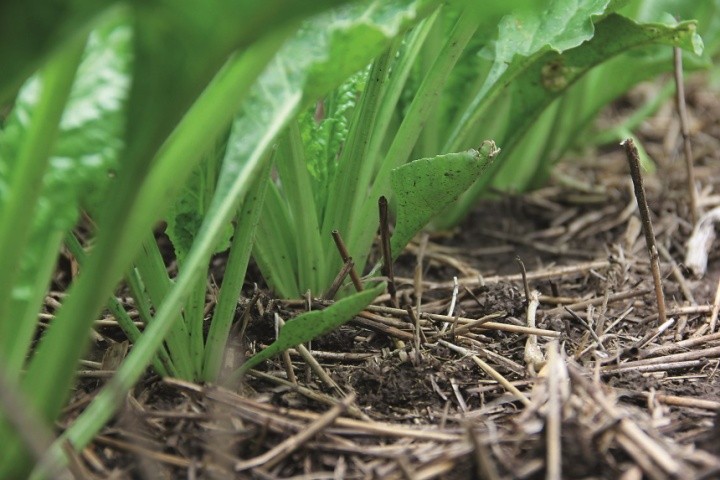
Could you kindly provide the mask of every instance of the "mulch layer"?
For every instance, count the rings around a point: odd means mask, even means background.
[[[421,236],[408,249],[397,264],[398,309],[387,295],[343,327],[254,370],[234,389],[147,376],[128,397],[124,409],[80,455],[86,475],[93,478],[424,479],[535,479],[539,478],[602,479],[720,478],[720,333],[717,328],[720,258],[710,249],[706,270],[686,257],[693,226],[677,116],[671,102],[642,125],[638,137],[657,165],[655,174],[645,174],[645,185],[656,239],[667,321],[660,316],[648,252],[624,152],[619,145],[586,154],[559,167],[548,186],[528,194],[484,200],[456,231]],[[720,101],[705,88],[689,89],[690,119],[701,213],[719,207]],[[274,340],[276,315],[286,320],[309,308],[322,308],[323,301],[280,301],[261,288],[254,300],[240,299],[237,321],[248,320],[243,338],[234,338],[227,361],[236,363]],[[87,361],[88,369],[60,424],[66,427],[104,382]],[[611,121],[634,108],[632,96],[604,114]],[[705,221],[710,235],[714,234],[713,220]],[[107,335],[111,325],[98,330]]]

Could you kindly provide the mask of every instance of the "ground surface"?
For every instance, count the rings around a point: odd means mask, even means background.
[[[707,273],[700,279],[683,267],[691,226],[677,117],[670,104],[642,126],[639,137],[660,168],[645,180],[657,240],[669,323],[660,328],[648,254],[622,148],[613,146],[563,165],[549,186],[532,194],[486,201],[454,232],[417,240],[397,265],[400,305],[420,306],[421,315],[414,319],[382,298],[363,317],[312,343],[313,368],[297,351],[253,371],[237,391],[148,377],[129,396],[125,410],[81,456],[88,474],[98,478],[301,478],[305,479],[400,478],[415,479],[448,478],[534,479],[562,471],[560,478],[720,478],[720,423],[715,423],[720,401],[720,335],[711,330],[720,262],[711,252]],[[704,212],[719,205],[720,103],[704,88],[693,88],[690,97],[692,134]],[[246,341],[235,340],[237,352],[256,350],[272,341],[274,312],[287,319],[304,309],[302,302],[279,302],[265,291],[250,309]],[[73,401],[60,424],[70,423],[104,381],[87,371]],[[528,330],[528,309],[518,256],[526,268],[529,291],[537,291],[536,330]],[[606,114],[606,121],[615,121],[622,112],[620,106]],[[621,107],[632,110],[640,91]],[[248,299],[240,300],[238,318],[248,306]],[[287,377],[290,363],[295,379]]]

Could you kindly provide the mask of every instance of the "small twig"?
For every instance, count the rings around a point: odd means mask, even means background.
[[[345,262],[330,286],[324,296],[325,299],[330,300],[334,299],[334,298],[348,274],[353,270],[354,266],[354,262],[352,258],[348,258]]]
[[[712,309],[712,305],[691,305],[687,306],[676,307],[671,309],[667,311],[667,315],[671,316],[682,315],[686,315],[703,314],[710,313]],[[655,320],[659,318],[658,314],[652,314],[647,317],[642,319],[639,323],[648,323]]]
[[[488,324],[493,320],[499,318],[503,318],[507,316],[507,312],[501,311],[486,315],[470,323],[466,323],[459,327],[455,327],[452,333],[457,336],[481,327]],[[448,332],[441,332],[431,336],[429,340],[434,340],[438,338],[442,338],[448,335]],[[456,317],[459,321],[459,317]]]
[[[380,332],[395,339],[406,341],[414,341],[414,334],[409,332],[404,331],[392,326],[387,325],[380,316],[365,311],[359,313],[352,321],[353,323],[361,325],[369,329]]]
[[[639,340],[632,345],[629,350],[636,352],[652,341],[663,333],[670,327],[674,324],[675,320],[671,318],[661,325],[655,329],[648,332]]]
[[[666,355],[675,351],[692,348],[696,346],[706,344],[720,340],[720,333],[714,333],[676,342],[665,345],[654,346],[647,349],[640,353],[640,357],[644,358],[652,356]]]
[[[457,299],[459,291],[459,286],[457,277],[455,276],[453,279],[454,285],[451,296],[451,302],[448,311],[447,316],[452,317],[454,313],[457,302]]]
[[[601,350],[606,350],[597,334],[591,326],[581,317],[574,311],[567,306],[563,308],[570,314],[572,318],[579,322],[584,329],[589,332],[593,339],[598,345]]]
[[[660,394],[654,394],[654,398],[660,402],[667,405],[700,409],[714,411],[720,410],[720,402],[716,401],[691,397]],[[647,399],[651,395],[647,392],[624,390],[620,389],[620,394]]]
[[[570,309],[577,310],[592,305],[600,305],[606,302],[605,296],[601,297],[597,297],[558,307],[549,310],[545,310],[544,312],[546,316],[557,315],[562,313],[566,307]],[[651,291],[648,289],[637,289],[633,288],[624,292],[614,294],[607,296],[607,304],[643,295]]]
[[[378,201],[380,225],[381,243],[381,247],[383,258],[383,262],[382,273],[388,280],[387,288],[393,304],[397,309],[398,305],[394,276],[393,264],[390,240],[389,226],[388,207],[388,203],[385,196],[381,196]]]
[[[544,280],[567,275],[583,273],[592,270],[607,268],[611,266],[611,262],[607,260],[599,260],[590,262],[551,268],[544,268],[538,271],[528,272],[527,276],[528,280]],[[469,287],[476,286],[485,286],[493,284],[505,283],[521,281],[522,277],[519,273],[509,275],[498,275],[487,277],[468,277],[457,279],[460,285]],[[454,287],[454,281],[439,282],[425,281],[423,283],[425,287],[433,289],[440,289],[445,288],[450,289]]]
[[[415,349],[419,354],[421,341],[420,339],[422,331],[421,329],[419,317],[418,316],[410,305],[407,305],[406,308],[408,315],[414,326],[414,332],[413,330],[414,340],[414,345]],[[424,340],[427,341],[427,339]]]
[[[635,194],[638,205],[647,247],[650,257],[650,263],[654,284],[658,307],[658,315],[659,323],[664,324],[666,320],[665,301],[663,292],[660,272],[658,251],[656,245],[654,232],[650,218],[649,209],[645,195],[642,178],[638,151],[632,139],[629,138],[623,142],[630,167],[630,172],[634,187]]]
[[[241,316],[240,320],[234,324],[229,338],[237,337],[242,339],[244,335],[250,320],[250,313],[257,303],[261,295],[261,293],[256,283],[254,287],[253,295],[247,304]]]
[[[264,454],[249,460],[235,463],[235,471],[241,471],[260,466],[267,468],[271,468],[299,448],[311,438],[333,423],[355,400],[355,396],[352,392],[340,402],[318,418],[315,422],[308,426],[307,428],[288,438]]]
[[[352,260],[350,256],[346,246],[338,230],[333,230],[331,233],[334,241],[342,259],[346,263]],[[355,269],[354,264],[350,271],[350,276],[352,281],[355,288],[358,292],[363,290],[363,286],[359,275]]]
[[[557,338],[562,336],[561,332],[537,328],[531,328],[524,326],[494,322],[482,322],[472,326],[476,328],[488,330],[496,330],[508,332]],[[436,321],[447,322],[467,323],[478,322],[478,320],[461,317],[450,317],[443,315],[424,312],[419,317]]]
[[[685,299],[692,304],[697,304],[689,286],[678,265],[667,250],[661,243],[657,245],[660,255],[671,265],[671,272],[677,283]]]
[[[468,356],[484,371],[504,387],[507,391],[511,393],[526,406],[530,406],[531,402],[527,397],[510,382],[498,372],[471,351],[465,348],[443,340],[438,340],[438,343],[446,347],[463,355]]]
[[[422,303],[423,287],[422,283],[424,258],[430,236],[425,232],[421,238],[421,239],[417,254],[413,282],[414,286],[416,302],[416,309],[419,314],[420,312]]]
[[[719,312],[720,312],[720,280],[717,287],[715,296],[712,307],[711,314],[709,320],[710,331],[711,333],[715,331]]]
[[[683,78],[682,51],[679,47],[673,47],[674,61],[674,75],[676,86],[676,104],[680,122],[681,132],[683,140],[684,153],[687,177],[687,183],[690,199],[690,210],[692,223],[695,225],[699,218],[698,195],[696,186],[693,162],[693,156],[689,133],[687,113]]]
[[[527,277],[527,272],[524,264],[520,256],[516,256],[515,260],[518,264],[520,268],[522,277],[522,281],[524,289],[525,297],[525,301],[526,307],[529,305],[531,292],[530,292],[529,283]]]
[[[647,365],[642,365],[638,366],[633,364],[626,367],[624,364],[610,371],[601,370],[602,375],[611,375],[629,372],[639,373],[660,372],[667,372],[673,370],[684,370],[692,368],[702,367],[708,363],[708,359],[676,361]]]
[[[283,363],[285,368],[288,381],[294,384],[297,384],[297,379],[295,375],[291,359],[289,354],[286,350],[282,352],[282,357]],[[275,321],[276,339],[278,338],[280,330],[284,324],[283,319],[275,312]]]
[[[674,362],[681,362],[693,360],[701,360],[720,357],[720,346],[697,350],[693,350],[686,352],[662,356],[627,362],[616,366],[611,366],[603,367],[603,371],[608,372],[614,372],[631,368],[636,368],[649,365],[655,365]]]

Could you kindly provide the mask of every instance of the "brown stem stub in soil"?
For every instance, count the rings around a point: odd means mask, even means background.
[[[693,156],[689,133],[687,109],[686,107],[683,77],[682,58],[682,50],[678,47],[674,47],[673,51],[674,55],[674,74],[676,86],[676,105],[679,117],[684,151],[688,188],[690,200],[690,208],[691,218],[693,226],[698,222],[699,217],[698,194],[695,183],[695,176],[693,162]]]
[[[345,264],[352,261],[352,260],[345,244],[339,231],[334,229],[331,234],[342,259]],[[362,282],[355,268],[354,267],[354,262],[350,270],[350,276],[356,291],[361,292],[363,288]]]
[[[336,276],[328,290],[324,296],[325,300],[332,300],[335,296],[345,280],[349,273],[353,270],[354,266],[354,262],[350,256],[345,262],[343,266],[339,272]]]
[[[390,294],[393,305],[397,308],[398,306],[394,277],[393,263],[390,242],[388,207],[388,203],[385,196],[381,196],[378,201],[380,226],[381,246],[383,261],[382,273],[388,280],[388,293]]]
[[[530,292],[529,283],[527,277],[527,272],[524,263],[518,254],[515,259],[519,266],[521,271],[523,287],[524,287],[525,298],[525,302],[526,306],[530,303]]]
[[[639,153],[632,139],[628,138],[622,143],[625,147],[627,157],[630,168],[630,172],[634,187],[634,191],[638,206],[645,239],[650,258],[650,263],[654,284],[658,307],[658,320],[661,325],[666,322],[666,316],[665,303],[660,272],[658,250],[656,246],[655,237],[652,224],[650,218],[649,209],[646,198],[640,168]]]

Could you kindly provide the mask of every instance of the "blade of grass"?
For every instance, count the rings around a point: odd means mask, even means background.
[[[205,320],[204,316],[208,273],[209,269],[207,265],[202,271],[197,273],[195,284],[190,290],[187,300],[183,309],[184,318],[176,321],[174,327],[182,323],[185,318],[188,322],[188,334],[189,350],[186,355],[190,361],[192,368],[191,375],[185,379],[190,380],[194,380],[202,377],[205,342],[204,334]]]
[[[278,187],[272,179],[268,178],[267,192],[262,207],[257,236],[261,241],[255,243],[253,247],[253,255],[261,270],[266,281],[276,293],[288,298],[301,295],[295,268],[297,252],[291,243],[294,233],[290,230],[291,222],[288,211]]]
[[[324,232],[323,238],[328,237],[331,231],[349,232],[352,226],[356,224],[353,213],[357,197],[364,196],[366,185],[360,183],[362,179],[369,177],[361,169],[370,162],[365,162],[371,134],[374,130],[375,118],[381,104],[383,88],[387,78],[389,68],[394,57],[394,50],[388,49],[373,61],[371,70],[360,100],[354,112],[349,135],[338,162],[338,167],[331,181],[329,201],[322,224]],[[351,244],[348,245],[352,257],[357,258]],[[331,264],[339,266],[341,262],[337,259]],[[364,223],[363,228],[367,227],[371,223]]]
[[[9,342],[5,345],[5,366],[7,373],[14,382],[19,382],[24,364],[29,355],[33,337],[37,329],[37,315],[43,305],[50,281],[55,268],[57,255],[62,237],[62,232],[57,231],[47,234],[44,240],[42,248],[36,250],[38,269],[32,272],[35,280],[22,285],[29,285],[27,295],[20,299],[12,298],[8,319],[13,319],[15,332],[10,336],[4,339]]]
[[[116,206],[128,210],[119,216],[117,226],[109,223],[102,229],[85,271],[71,290],[51,329],[46,334],[30,365],[23,387],[37,395],[34,399],[48,418],[53,418],[60,409],[80,350],[76,344],[78,338],[84,338],[91,322],[112,289],[139,249],[143,233],[147,232],[206,150],[212,147],[217,139],[225,130],[229,121],[239,106],[250,85],[280,45],[287,33],[281,32],[265,39],[227,65],[186,115],[155,160],[147,179],[141,183],[138,195],[132,199],[130,193],[119,193]]]
[[[236,224],[225,272],[210,326],[205,348],[204,370],[202,378],[206,381],[217,381],[222,365],[222,361],[227,345],[228,336],[243,284],[261,211],[267,189],[269,183],[267,179],[270,163],[269,161],[265,172],[261,172],[245,199],[236,216]]]
[[[127,313],[122,305],[115,296],[110,296],[107,306],[108,310],[112,313],[120,327],[131,342],[134,343],[139,339],[141,332]],[[160,349],[157,356],[153,361],[153,367],[157,373],[163,376],[178,376],[167,352],[163,345]],[[77,238],[73,233],[68,233],[65,238],[65,244],[70,252],[81,267],[85,264],[87,254]]]
[[[314,201],[311,180],[307,167],[302,141],[297,121],[292,121],[287,130],[280,140],[275,164],[280,178],[286,180],[283,184],[283,191],[289,212],[291,232],[287,232],[289,239],[294,237],[293,244],[297,250],[296,256],[299,287],[301,291],[311,290],[312,294],[319,295],[324,284],[325,262],[326,255],[322,254],[324,242],[320,236],[320,227],[317,215],[317,208]]]
[[[474,9],[469,8],[461,13],[453,29],[442,48],[433,66],[423,80],[411,104],[379,169],[366,201],[356,205],[360,213],[353,225],[348,241],[348,248],[352,257],[358,261],[367,257],[374,233],[367,225],[371,225],[374,214],[374,203],[381,195],[390,196],[390,171],[408,160],[425,122],[439,98],[439,94],[459,56],[477,28],[477,20]]]
[[[146,237],[139,255],[135,261],[136,269],[152,305],[157,310],[166,297],[173,285],[173,281],[169,278],[163,258],[153,234],[149,233]],[[191,351],[190,342],[189,328],[182,313],[167,338],[168,349],[179,378],[188,380],[193,379],[193,366],[190,360],[189,353]],[[147,323],[152,323],[152,316],[149,316]],[[203,294],[205,283],[205,277],[203,277]]]

